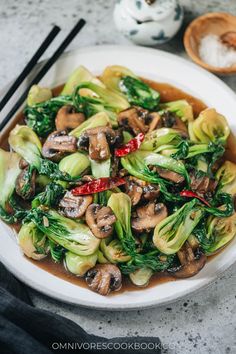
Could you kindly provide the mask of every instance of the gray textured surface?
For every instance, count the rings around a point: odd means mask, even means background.
[[[40,294],[35,291],[29,290],[34,302],[38,306],[63,315],[82,325],[88,332],[109,337],[131,335],[151,335],[160,337],[164,345],[171,344],[168,353],[213,353],[217,354],[230,353],[236,353],[236,320],[235,316],[236,308],[236,264],[220,278],[207,288],[182,300],[168,306],[152,309],[129,312],[110,312],[89,310],[61,303]],[[60,0],[54,1],[48,0],[28,1],[0,0],[0,79],[1,87],[14,77],[28,60],[53,23],[57,23],[65,30],[69,30],[78,17],[83,16],[88,22],[87,26],[68,49],[89,45],[130,43],[116,32],[112,20],[112,8],[115,1],[95,0],[72,0],[68,1]],[[236,15],[236,0],[217,1],[191,0],[182,0],[181,2],[185,7],[185,25],[196,15],[210,11],[229,11]],[[160,48],[185,56],[181,40],[182,32],[168,44]],[[223,78],[232,88],[236,89],[236,77]],[[49,51],[47,55],[51,53],[65,33],[63,30]]]

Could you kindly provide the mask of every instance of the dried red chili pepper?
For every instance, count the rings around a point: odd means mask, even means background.
[[[143,133],[139,133],[135,138],[131,139],[128,143],[124,145],[120,148],[119,149],[115,149],[115,156],[120,157],[122,157],[126,155],[139,149],[139,148],[141,144],[144,139],[145,135]]]
[[[77,196],[78,195],[94,194],[95,193],[100,192],[111,189],[118,186],[122,185],[126,183],[125,179],[118,177],[111,178],[107,177],[103,177],[103,178],[94,179],[94,180],[87,183],[81,186],[79,186],[75,188],[71,191],[73,195]]]
[[[203,202],[205,204],[209,207],[211,207],[209,203],[203,198],[199,196],[195,193],[191,191],[187,190],[182,191],[180,192],[180,196],[185,197],[196,198]]]

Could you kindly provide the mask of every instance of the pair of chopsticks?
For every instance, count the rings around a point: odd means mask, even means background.
[[[60,56],[86,23],[84,19],[80,19],[71,31],[66,37],[48,61],[44,65],[34,78],[30,83],[6,116],[0,123],[0,132],[5,127],[19,108],[24,102],[27,96],[29,90],[32,85],[37,84],[45,75]],[[0,103],[0,112],[14,94],[20,85],[35,66],[39,59],[49,46],[61,29],[57,26],[54,26],[39,48],[18,77],[9,89],[5,95],[2,99]]]

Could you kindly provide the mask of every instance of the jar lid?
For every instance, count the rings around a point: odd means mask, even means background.
[[[129,13],[129,15],[135,19],[136,20],[141,22],[148,21],[157,21],[162,20],[169,16],[173,13],[175,9],[177,4],[176,0],[155,0],[153,3],[149,4],[144,0],[124,0],[122,5],[125,7],[125,11]]]

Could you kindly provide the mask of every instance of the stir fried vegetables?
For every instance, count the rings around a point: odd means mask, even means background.
[[[73,72],[58,96],[53,97],[53,90],[35,85],[30,89],[24,111],[26,125],[16,125],[9,135],[8,140],[10,151],[0,150],[0,218],[10,224],[21,223],[17,241],[25,256],[38,261],[45,257],[51,258],[53,262],[63,263],[68,272],[85,279],[90,289],[104,295],[120,289],[123,277],[127,276],[135,286],[145,287],[155,273],[168,273],[177,278],[193,277],[204,267],[208,256],[227,246],[236,235],[236,214],[234,208],[234,200],[236,192],[236,164],[225,159],[225,152],[228,148],[227,141],[230,131],[226,119],[213,108],[207,108],[194,120],[192,105],[186,100],[163,102],[161,95],[152,86],[124,66],[108,66],[99,78],[81,66]]]

